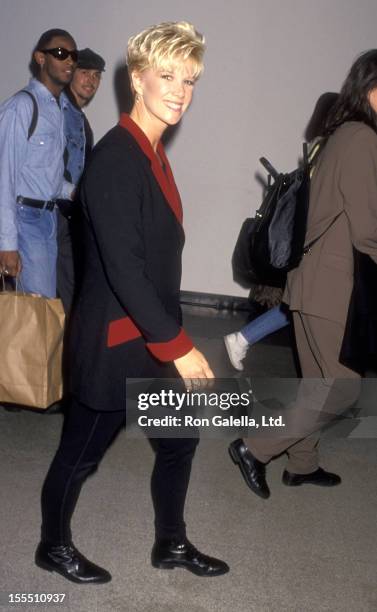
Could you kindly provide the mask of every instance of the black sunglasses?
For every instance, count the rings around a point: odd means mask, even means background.
[[[40,51],[45,54],[47,53],[51,55],[56,59],[63,61],[67,59],[70,56],[73,62],[77,63],[78,59],[78,51],[76,50],[67,50],[66,48],[62,47],[58,47],[56,48],[44,49]]]

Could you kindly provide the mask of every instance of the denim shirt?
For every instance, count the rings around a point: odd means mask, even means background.
[[[25,89],[34,94],[38,107],[38,119],[35,131],[28,141],[28,133],[33,113],[33,102],[26,94],[18,93],[0,105],[0,250],[18,250],[16,206],[17,195],[42,200],[49,200],[57,198],[69,199],[74,186],[64,179],[64,163],[63,158],[65,143],[63,112],[52,94],[41,82],[33,78]]]
[[[84,168],[86,141],[84,121],[85,117],[83,112],[68,96],[66,92],[62,93],[64,120],[64,127],[66,138],[67,156],[65,168],[65,177],[77,186]]]

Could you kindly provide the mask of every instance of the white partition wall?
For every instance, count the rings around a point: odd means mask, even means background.
[[[377,46],[377,4],[375,0],[238,0],[226,3],[213,0],[161,0],[157,2],[120,0],[0,0],[0,52],[2,60],[0,87],[0,100],[4,99],[23,86],[28,78],[27,66],[31,50],[42,32],[52,27],[60,27],[71,31],[79,47],[90,47],[104,56],[108,65],[100,89],[87,113],[97,140],[117,121],[117,107],[114,89],[114,73],[124,59],[128,37],[154,22],[188,19],[207,37],[206,70],[196,89],[193,103],[171,143],[168,150],[184,205],[186,240],[182,289],[189,291],[242,295],[247,293],[233,282],[230,261],[231,254],[241,221],[260,204],[261,189],[255,175],[260,169],[257,158],[265,154],[278,169],[289,170],[295,165],[299,154],[304,130],[318,96],[325,91],[337,91],[351,63],[361,51]]]

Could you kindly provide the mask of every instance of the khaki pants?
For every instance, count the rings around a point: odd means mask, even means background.
[[[287,471],[298,474],[305,474],[315,471],[318,467],[318,456],[317,449],[321,427],[343,413],[356,401],[360,391],[360,376],[355,372],[341,365],[338,360],[344,332],[344,326],[337,322],[297,312],[293,312],[293,316],[296,340],[303,379],[300,384],[295,402],[287,411],[290,432],[297,431],[297,437],[290,434],[288,438],[249,438],[244,441],[256,458],[265,463],[285,451],[288,455]]]

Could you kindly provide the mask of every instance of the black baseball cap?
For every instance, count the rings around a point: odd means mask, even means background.
[[[78,51],[78,57],[77,68],[85,69],[90,70],[97,70],[102,72],[105,71],[105,60],[98,54],[93,51],[89,48],[87,48]]]

